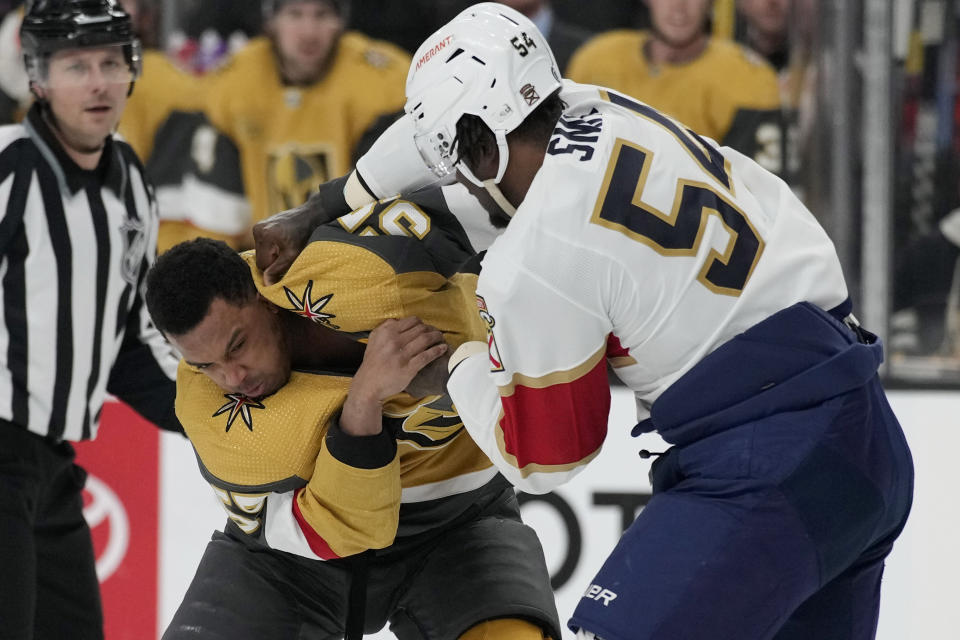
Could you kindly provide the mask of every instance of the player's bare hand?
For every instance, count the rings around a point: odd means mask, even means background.
[[[317,225],[317,212],[311,209],[313,205],[309,202],[303,206],[280,212],[255,224],[253,230],[257,267],[262,271],[265,284],[271,285],[280,280],[308,242],[311,234]]]
[[[440,331],[425,324],[414,316],[397,320],[390,319],[383,322],[370,334],[362,363],[351,385],[351,394],[357,393],[368,399],[375,399],[380,402],[407,389],[420,371],[447,353],[448,348]]]

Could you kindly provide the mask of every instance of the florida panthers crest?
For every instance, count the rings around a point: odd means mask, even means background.
[[[493,331],[496,321],[489,311],[485,301],[482,296],[478,295],[476,297],[479,315],[486,325],[488,352],[492,372],[498,372],[504,370],[503,364]]]

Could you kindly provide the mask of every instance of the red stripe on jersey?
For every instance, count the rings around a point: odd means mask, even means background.
[[[299,496],[304,489],[302,488],[295,491],[292,507],[294,515],[312,551],[319,557],[328,560],[340,558],[329,546],[325,540],[320,536],[316,532],[307,521],[301,512],[298,501]]]
[[[618,337],[611,333],[608,337],[606,354],[606,358],[629,357],[629,349],[623,347]]]
[[[512,395],[502,397],[503,416],[500,424],[503,432],[505,452],[516,458],[516,466],[521,469],[529,464],[558,466],[575,464],[597,451],[605,438],[611,400],[605,360],[601,358],[593,368],[578,379],[541,388],[533,388],[517,384]]]

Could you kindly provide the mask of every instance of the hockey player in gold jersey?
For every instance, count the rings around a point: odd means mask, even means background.
[[[519,640],[560,636],[543,553],[533,531],[521,523],[513,491],[467,434],[441,385],[429,393],[429,366],[414,378],[423,365],[462,343],[485,335],[472,301],[477,276],[464,266],[474,259],[467,237],[449,212],[398,200],[370,205],[317,230],[304,252],[279,283],[266,286],[251,254],[239,257],[224,244],[204,239],[178,245],[162,256],[148,278],[148,305],[157,325],[185,355],[178,376],[177,411],[195,448],[202,471],[229,514],[228,526],[209,545],[194,581],[164,638],[187,638],[196,627],[223,638],[339,638],[389,625],[400,640],[507,637]],[[436,329],[426,330],[408,316],[416,316]]]
[[[201,110],[203,106],[203,90],[205,83],[199,78],[179,68],[159,50],[146,50],[143,54],[143,77],[137,88],[137,92],[131,96],[118,130],[145,162],[149,159],[155,143],[155,135],[169,115],[175,111],[191,112]]]
[[[254,222],[280,210],[301,204],[318,184],[349,171],[354,146],[379,115],[401,109],[404,99],[404,84],[410,59],[407,53],[389,43],[372,40],[357,32],[345,31],[348,8],[348,0],[264,0],[267,36],[254,39],[235,55],[211,86],[207,112],[214,126],[231,138],[240,150],[244,189],[250,202]]]
[[[774,71],[758,54],[738,44],[710,36],[707,25],[712,0],[645,0],[649,7],[652,25],[649,31],[621,30],[600,34],[577,51],[571,60],[565,76],[577,82],[608,87],[632,96],[678,120],[697,133],[744,153],[774,173],[782,173],[783,160],[778,80]]]

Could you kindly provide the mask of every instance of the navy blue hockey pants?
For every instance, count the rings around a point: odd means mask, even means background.
[[[913,466],[903,434],[875,374],[858,386],[811,406],[771,413],[674,446],[656,461],[652,470],[653,498],[626,532],[581,599],[570,622],[571,629],[585,628],[604,640],[869,640],[875,637],[883,563],[906,520],[912,498]]]

